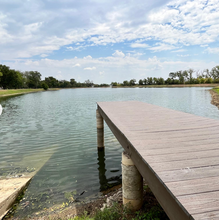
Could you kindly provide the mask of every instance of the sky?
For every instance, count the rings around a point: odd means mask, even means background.
[[[42,79],[51,75],[60,80],[69,80],[73,78],[80,83],[88,79],[98,84],[102,83],[121,82],[132,79],[140,80],[149,77],[162,77],[166,79],[171,72],[192,68],[196,71],[201,71],[206,68],[210,69],[219,64],[219,0],[156,0],[150,1],[134,0],[9,0],[0,0],[0,64],[6,65],[13,69],[24,71],[39,71],[42,75]]]

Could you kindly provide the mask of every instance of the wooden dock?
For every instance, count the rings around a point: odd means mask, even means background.
[[[136,101],[130,101],[126,102],[101,102],[97,103],[98,111],[122,146],[129,155],[142,176],[147,181],[150,188],[165,211],[170,219],[176,220],[197,219],[219,219],[219,120],[210,119],[153,105]]]

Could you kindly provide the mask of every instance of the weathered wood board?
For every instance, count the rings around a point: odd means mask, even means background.
[[[6,179],[0,180],[0,219],[2,219],[8,211],[13,203],[14,203],[17,197],[20,193],[30,181],[32,179],[30,178],[14,178],[12,179]]]

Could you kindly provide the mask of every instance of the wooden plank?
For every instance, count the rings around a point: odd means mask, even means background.
[[[202,193],[205,192],[210,192],[215,191],[219,189],[219,176],[216,176],[214,177],[198,178],[196,179],[179,181],[175,182],[170,182],[166,183],[166,185],[171,191],[175,196],[178,196]]]
[[[177,197],[180,203],[181,202],[191,215],[193,215],[206,212],[215,211],[219,211],[219,191],[214,191],[216,192],[209,192],[205,193],[197,194],[182,196]]]
[[[174,161],[176,161],[188,159],[196,159],[212,157],[218,157],[219,155],[219,149],[211,149],[213,150],[205,151],[189,152],[183,152],[179,154],[169,153],[168,156],[164,155],[160,155],[154,156],[156,155],[148,156],[147,154],[147,150],[142,150],[140,151],[142,156],[143,156],[148,163],[159,162],[168,162],[173,161],[173,165],[174,165]]]
[[[184,145],[180,146],[180,148],[176,145],[179,145],[179,143],[174,144],[173,146],[169,144],[166,145],[158,144],[153,147],[154,146],[138,146],[138,150],[141,151],[146,151],[148,156],[159,155],[167,155],[171,153],[175,153],[176,154],[189,152],[191,153],[199,151],[217,150],[218,148],[218,144],[216,143],[207,145],[207,144],[195,146],[190,144],[188,145]],[[135,142],[133,142],[132,143],[135,147]]]
[[[156,130],[149,132],[146,130],[142,129],[137,131],[135,130],[131,130],[129,129],[128,133],[129,137],[133,138],[134,136],[136,139],[140,138],[144,138],[144,136],[146,140],[149,139],[153,139],[154,137],[155,136],[160,139],[166,139],[173,138],[177,139],[183,138],[188,139],[192,137],[198,137],[202,136],[202,138],[209,139],[212,137],[214,137],[216,134],[217,136],[219,135],[219,131],[218,130],[219,126],[213,126],[215,127],[211,127],[199,129],[192,129],[180,130],[176,130],[160,131]]]
[[[206,219],[213,220],[218,220],[219,218],[219,210],[213,210],[213,211],[201,213],[199,214],[195,214],[193,215],[194,219],[201,220],[208,220]]]
[[[188,180],[202,178],[213,177],[218,176],[219,172],[219,166],[217,165],[218,166],[213,166],[197,168],[192,168],[169,171],[163,171],[159,172],[159,170],[157,173],[162,180],[166,183],[168,182],[172,182],[184,180]]]
[[[215,156],[217,157],[210,157],[203,159],[204,158],[192,159],[186,159],[178,161],[174,161],[174,164],[171,160],[171,162],[159,162],[155,163],[151,162],[150,165],[155,172],[166,171],[180,170],[184,169],[184,170],[193,168],[197,168],[213,166],[219,165],[219,156]]]
[[[217,135],[215,138],[207,139],[205,137],[201,138],[193,138],[188,141],[183,139],[175,141],[175,140],[170,139],[166,140],[158,139],[152,140],[154,139],[146,139],[143,137],[140,139],[134,139],[129,137],[129,135],[126,135],[129,140],[134,144],[137,144],[135,145],[137,148],[141,147],[145,147],[148,149],[150,149],[157,148],[157,144],[158,145],[158,149],[163,143],[164,147],[169,146],[178,146],[176,147],[191,146],[205,145],[214,144],[218,144],[218,140]]]

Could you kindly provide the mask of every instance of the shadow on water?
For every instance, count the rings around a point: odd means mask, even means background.
[[[105,149],[103,148],[97,150],[98,152],[98,166],[99,176],[100,192],[104,191],[114,186],[121,184],[122,181],[121,176],[122,175],[116,176],[114,176],[107,179],[106,176],[106,170],[107,172],[105,161]],[[116,172],[119,170],[113,170],[112,168],[111,172]]]
[[[103,148],[99,149],[98,150],[98,165],[99,177],[100,191],[106,190],[105,189],[105,188],[107,185],[106,171],[105,160],[105,149]]]

